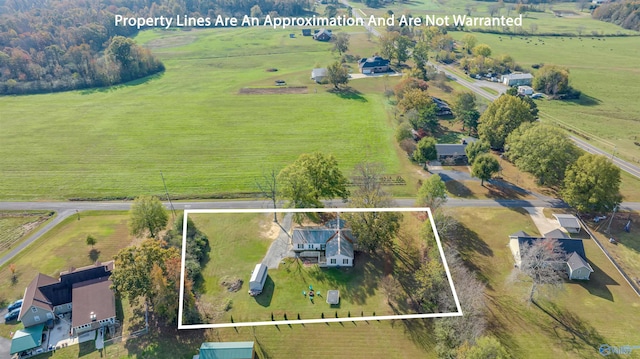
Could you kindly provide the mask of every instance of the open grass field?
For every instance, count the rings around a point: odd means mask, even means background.
[[[522,30],[527,32],[536,34],[545,33],[583,35],[595,32],[599,34],[639,34],[634,31],[625,29],[613,24],[592,19],[587,5],[583,12],[578,8],[576,2],[559,2],[551,5],[545,4],[538,5],[540,11],[524,13]],[[398,17],[404,14],[410,14],[416,16],[434,15],[438,16],[465,15],[476,17],[490,17],[490,8],[499,5],[493,2],[462,0],[439,0],[435,1],[421,0],[397,2],[382,8],[375,9],[367,8],[359,3],[355,3],[354,7],[361,8],[368,15],[384,16],[391,9]],[[498,8],[493,16],[517,17],[518,15],[515,9],[516,4],[506,4]],[[503,31],[502,28],[481,27],[482,30]],[[562,16],[556,16],[556,12],[562,13]]]
[[[594,358],[599,356],[597,350],[600,344],[621,345],[637,342],[636,324],[639,319],[640,300],[594,243],[589,240],[584,240],[585,252],[594,270],[589,282],[566,282],[562,291],[550,296],[540,296],[537,300],[538,305],[526,303],[530,284],[523,282],[515,282],[509,278],[513,267],[513,257],[507,245],[508,235],[518,230],[537,235],[535,227],[525,211],[504,209],[473,209],[457,208],[450,211],[464,226],[459,240],[462,245],[462,256],[474,267],[478,269],[482,278],[486,280],[488,290],[487,294],[490,331],[495,335],[514,357],[539,358]]]
[[[49,211],[4,211],[0,213],[0,256],[2,256],[8,252],[13,246],[17,244],[29,234],[53,217],[54,213]]]
[[[191,32],[154,30],[141,33],[136,40],[146,45],[165,63],[167,69],[163,74],[113,88],[29,96],[1,98],[2,111],[0,141],[0,198],[13,200],[123,197],[164,193],[160,172],[164,173],[169,191],[173,196],[209,196],[243,192],[256,192],[255,181],[265,170],[282,168],[302,153],[316,151],[333,152],[346,174],[359,162],[369,158],[384,163],[389,174],[402,174],[393,142],[393,131],[387,122],[383,81],[353,81],[354,92],[333,94],[329,86],[315,85],[309,78],[311,68],[327,65],[336,58],[330,51],[330,44],[316,42],[307,37],[288,38],[291,31],[253,29],[213,29]],[[239,95],[241,88],[273,86],[275,80],[285,80],[289,86],[308,86],[307,94]],[[278,72],[266,72],[275,67]]]
[[[639,142],[640,130],[637,114],[640,110],[640,104],[637,100],[637,96],[640,92],[640,71],[635,64],[640,54],[640,47],[636,46],[640,40],[636,37],[626,38],[596,38],[586,37],[580,38],[558,37],[515,37],[475,33],[479,43],[487,43],[492,49],[494,54],[510,54],[526,71],[533,71],[530,66],[539,63],[561,65],[570,69],[570,83],[584,95],[578,101],[553,101],[541,100],[537,102],[540,110],[542,120],[573,126],[593,136],[591,142],[607,151],[613,151],[615,146],[617,156],[636,162],[640,161],[640,147],[633,142]],[[457,32],[451,35],[459,40],[465,33]],[[603,139],[599,142],[595,137]]]
[[[411,260],[409,250],[398,251],[395,256],[371,255],[356,251],[353,268],[323,268],[287,257],[277,269],[270,269],[262,294],[254,297],[248,296],[249,279],[255,264],[260,262],[267,252],[268,247],[280,228],[271,222],[271,214],[190,214],[191,218],[199,229],[208,235],[211,247],[210,258],[203,270],[204,284],[200,300],[213,322],[204,324],[239,322],[257,322],[273,320],[287,320],[306,319],[321,319],[323,314],[328,318],[339,318],[407,314],[418,314],[404,303],[391,307],[387,301],[387,296],[382,284],[382,278],[393,271],[399,272],[409,270],[405,267]],[[422,222],[412,213],[404,213],[400,237],[404,239],[399,246],[405,248],[419,240],[419,229]],[[326,303],[326,293],[332,289],[340,290],[340,305],[333,306]],[[303,292],[308,292],[311,285],[315,291],[322,293],[312,302]],[[243,285],[236,291],[228,291],[227,283],[234,283],[242,279]]]

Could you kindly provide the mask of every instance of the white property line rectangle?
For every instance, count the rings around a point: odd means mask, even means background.
[[[455,317],[463,315],[458,297],[444,253],[440,238],[436,228],[430,208],[409,207],[405,208],[302,208],[280,209],[202,209],[184,210],[183,234],[181,264],[181,273],[179,298],[178,329],[202,329],[232,327],[242,327],[276,325],[301,324],[348,322],[375,320],[386,320],[432,318]],[[209,324],[183,324],[183,314],[186,252],[186,239],[188,218],[189,214],[223,214],[270,213],[337,213],[360,212],[427,212],[438,248],[453,295],[457,310],[456,312],[446,313],[412,314],[381,316],[334,318],[290,320]]]

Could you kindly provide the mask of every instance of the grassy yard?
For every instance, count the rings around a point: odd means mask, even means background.
[[[252,297],[247,294],[249,277],[256,263],[260,262],[266,253],[274,234],[270,214],[208,214],[192,214],[191,217],[198,228],[209,236],[211,247],[210,259],[203,271],[204,281],[202,287],[204,292],[200,299],[214,323],[269,321],[273,320],[286,320],[307,319],[333,318],[337,316],[341,318],[379,315],[416,314],[415,310],[403,304],[392,307],[387,303],[387,297],[380,280],[393,271],[399,272],[409,270],[411,251],[406,249],[418,242],[421,221],[411,213],[404,213],[400,245],[404,250],[396,252],[395,256],[373,255],[356,252],[354,268],[320,268],[316,265],[305,265],[302,261],[291,258],[285,259],[278,269],[271,269],[262,294]],[[331,306],[325,302],[327,291],[333,289],[340,290],[340,305]],[[228,291],[225,283],[233,283],[239,280],[244,280],[243,286],[235,292]],[[313,302],[302,291],[308,292],[310,286],[321,293]]]
[[[304,152],[321,151],[335,154],[344,172],[349,173],[355,164],[366,159],[382,162],[389,174],[403,175],[394,146],[393,131],[388,124],[384,98],[384,81],[353,80],[354,91],[347,93],[332,93],[328,85],[316,85],[308,78],[312,68],[327,65],[338,57],[329,52],[331,45],[301,37],[290,39],[287,31],[253,29],[212,29],[197,31],[167,31],[153,30],[141,32],[135,40],[149,47],[165,64],[167,69],[163,74],[112,88],[3,98],[0,140],[0,198],[17,200],[120,197],[164,193],[159,172],[163,172],[170,193],[175,196],[209,196],[256,191],[254,179],[270,168],[280,169]],[[273,87],[275,80],[285,80],[288,86],[307,86],[306,93],[249,95],[238,93],[242,88]]]
[[[514,357],[541,358],[594,358],[598,356],[597,349],[600,344],[623,345],[637,341],[635,324],[640,319],[638,309],[640,301],[593,242],[585,239],[584,244],[588,259],[595,271],[588,282],[566,282],[563,289],[554,296],[539,296],[536,304],[527,304],[526,299],[530,284],[509,279],[513,268],[513,258],[507,244],[509,234],[519,230],[534,234],[538,234],[532,221],[524,211],[504,209],[473,209],[457,208],[450,211],[464,226],[458,240],[462,245],[462,254],[471,266],[478,269],[488,288],[487,296],[490,330],[502,343]]]
[[[54,212],[48,211],[4,211],[0,213],[0,257],[9,252],[13,246],[17,244],[28,235],[52,218],[53,218]]]
[[[16,256],[12,262],[16,267],[16,281],[12,280],[8,265],[3,266],[0,270],[0,299],[12,301],[21,297],[24,293],[25,288],[39,272],[57,278],[60,272],[67,270],[72,266],[77,267],[89,265],[98,260],[103,261],[109,260],[116,254],[118,250],[130,244],[131,240],[127,226],[128,214],[119,212],[83,212],[82,219],[78,221],[75,217],[70,217],[54,228],[29,247]],[[16,331],[22,324],[16,325],[0,325],[0,336],[8,337],[10,331]],[[93,250],[85,244],[86,237],[89,233],[98,240]]]

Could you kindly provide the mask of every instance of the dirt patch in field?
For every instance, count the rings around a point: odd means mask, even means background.
[[[240,290],[243,284],[243,280],[241,279],[235,279],[237,280],[230,282],[226,282],[224,281],[220,284],[223,286],[227,289],[228,292],[236,292]]]
[[[189,35],[175,36],[167,36],[152,40],[148,42],[145,46],[150,49],[159,49],[175,47],[186,45],[191,43],[195,41],[197,37],[194,33]]]
[[[285,87],[263,88],[243,88],[239,90],[239,94],[259,95],[268,94],[307,94],[309,89],[305,86],[299,86],[297,87]]]
[[[275,240],[278,236],[280,232],[281,228],[277,223],[273,222],[263,222],[265,223],[261,224],[261,228],[262,236],[267,239],[271,240]]]

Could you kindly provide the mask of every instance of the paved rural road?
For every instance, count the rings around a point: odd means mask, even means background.
[[[0,266],[4,265],[22,250],[32,243],[49,230],[69,216],[77,215],[78,211],[81,217],[81,212],[88,210],[121,211],[128,210],[133,202],[0,202],[0,210],[52,210],[57,212],[57,217],[0,259]],[[566,207],[565,203],[558,199],[513,200],[509,199],[500,200],[484,199],[466,199],[452,198],[447,201],[446,206],[453,207],[503,207],[507,208],[528,207],[554,207],[559,208]],[[271,208],[270,201],[221,201],[217,202],[173,202],[175,210],[194,209],[238,209],[261,208]],[[640,210],[640,202],[625,202],[620,205],[620,210]],[[415,199],[395,199],[396,207],[414,207]],[[325,202],[325,206],[336,208],[345,207],[346,203],[334,200]]]

